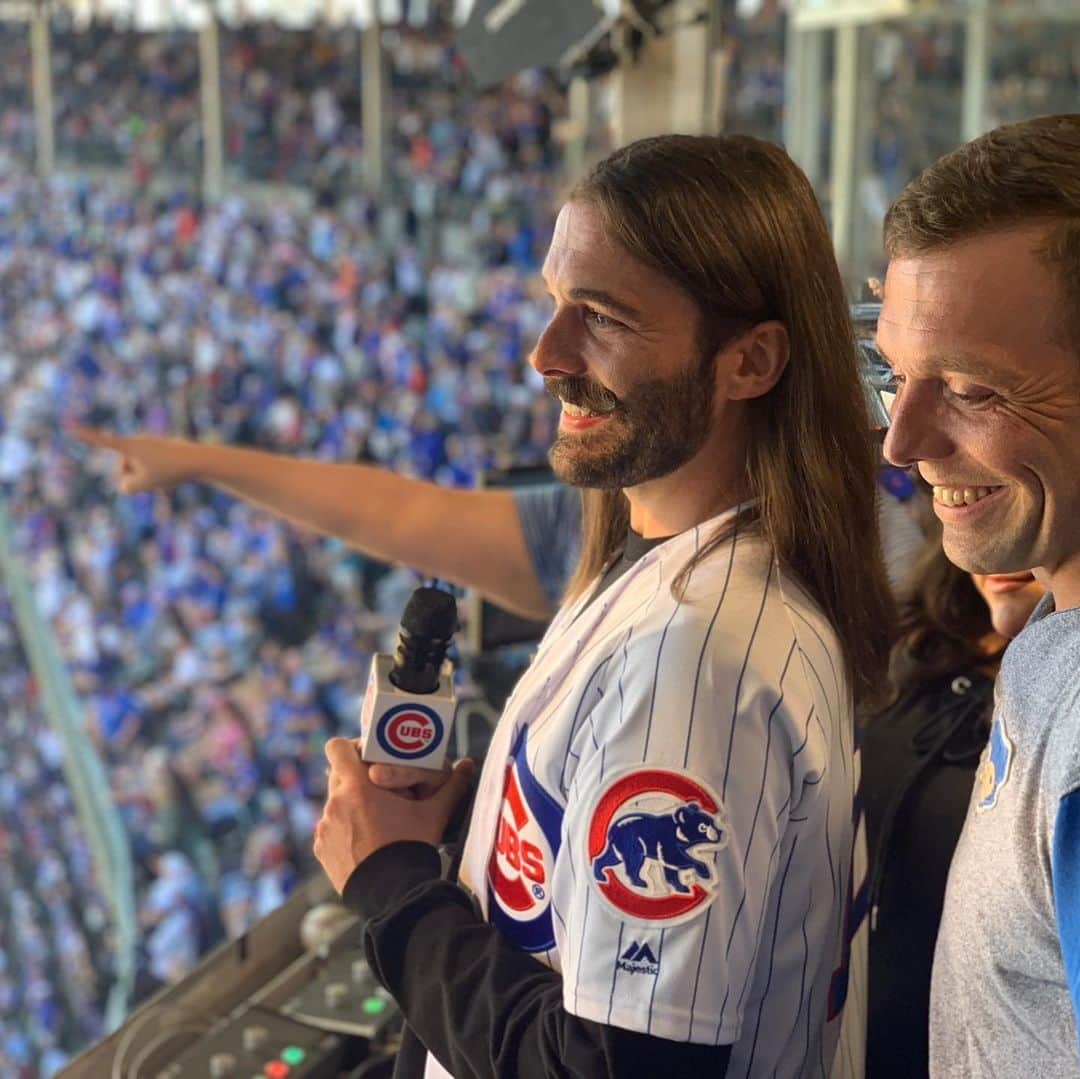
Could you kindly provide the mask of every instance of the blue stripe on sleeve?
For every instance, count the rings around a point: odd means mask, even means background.
[[[1067,794],[1060,800],[1055,825],[1051,859],[1054,898],[1060,946],[1068,985],[1078,1026],[1080,1030],[1080,788]]]

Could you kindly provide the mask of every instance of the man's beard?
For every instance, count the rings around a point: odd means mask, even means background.
[[[570,403],[609,415],[601,426],[578,433],[559,430],[548,457],[557,478],[573,486],[606,489],[628,489],[673,472],[697,454],[709,434],[714,388],[713,356],[711,352],[701,354],[695,366],[673,377],[644,380],[620,399],[600,385],[584,378],[545,378],[547,392]]]

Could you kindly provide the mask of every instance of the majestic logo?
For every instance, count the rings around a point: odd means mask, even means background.
[[[409,703],[390,708],[379,720],[376,727],[376,735],[379,745],[389,754],[401,759],[410,760],[425,756],[440,743],[443,733],[443,722],[435,711],[421,704]]]
[[[553,948],[555,943],[551,907],[551,874],[560,842],[562,809],[540,785],[529,769],[526,754],[526,732],[523,728],[515,741],[505,775],[503,796],[495,843],[488,864],[489,920],[526,951],[537,952]]]
[[[976,812],[982,812],[992,809],[997,803],[999,794],[1008,779],[1013,755],[1013,744],[1007,734],[1002,713],[998,710],[993,721],[989,741],[976,774],[975,785],[978,797]]]
[[[635,940],[622,954],[616,963],[616,969],[633,974],[645,974],[653,976],[659,974],[659,962],[648,943],[639,943]]]
[[[677,924],[697,916],[708,906],[715,894],[715,853],[727,844],[727,830],[720,801],[710,789],[684,772],[664,769],[638,769],[623,774],[608,784],[592,812],[587,832],[587,856],[593,883],[600,895],[620,916],[655,923]]]

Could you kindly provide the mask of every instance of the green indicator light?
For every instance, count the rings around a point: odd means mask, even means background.
[[[376,996],[366,997],[362,1004],[362,1009],[365,1014],[372,1015],[380,1014],[386,1007],[386,1001]]]
[[[281,1052],[280,1056],[281,1060],[290,1065],[297,1065],[303,1062],[306,1057],[305,1050],[297,1046],[288,1046]]]

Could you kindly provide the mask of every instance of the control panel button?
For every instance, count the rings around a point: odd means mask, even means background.
[[[283,1049],[280,1055],[281,1060],[287,1064],[294,1067],[299,1065],[306,1059],[307,1053],[302,1047],[291,1045]]]
[[[209,1063],[209,1075],[214,1079],[223,1079],[234,1074],[236,1066],[236,1059],[232,1054],[226,1053],[218,1053],[211,1056]]]
[[[350,990],[348,984],[343,982],[332,982],[325,987],[324,993],[324,997],[326,1005],[331,1008],[339,1008],[344,1004],[349,995]]]
[[[362,958],[357,958],[352,961],[351,968],[351,977],[354,982],[360,982],[365,980],[369,977],[370,967],[366,960]]]
[[[264,1068],[264,1073],[267,1079],[285,1079],[289,1074],[291,1070],[289,1066],[280,1060],[275,1060],[267,1063]]]
[[[249,1026],[244,1029],[242,1035],[242,1043],[245,1051],[249,1053],[255,1053],[264,1046],[269,1035],[267,1028],[262,1026]]]
[[[361,1005],[362,1011],[367,1015],[375,1016],[380,1014],[386,1009],[387,1005],[386,1000],[378,996],[369,996],[364,999]]]

